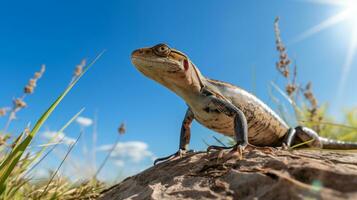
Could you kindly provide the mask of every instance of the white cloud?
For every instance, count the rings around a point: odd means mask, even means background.
[[[123,167],[125,164],[126,163],[122,160],[118,160],[114,161],[114,164],[119,167]]]
[[[147,158],[148,158],[152,159],[154,156],[152,152],[148,150],[148,146],[146,143],[139,141],[129,141],[127,142],[119,142],[113,151],[111,155],[111,157],[113,157],[119,159],[120,161],[125,160],[129,160],[129,161],[137,163]],[[107,144],[109,145],[104,145],[101,146],[96,150],[101,151],[109,151],[114,147],[112,146],[116,144]]]
[[[87,127],[92,125],[93,124],[93,120],[89,118],[83,117],[81,117],[81,116],[77,118],[76,121],[80,126]]]
[[[47,131],[42,134],[43,137],[49,140],[52,140],[53,138],[53,143],[59,143],[62,139],[62,143],[66,144],[67,145],[72,145],[77,140],[71,137],[66,136],[65,133],[61,132],[59,133],[55,131]],[[57,136],[57,137],[54,136],[58,135]]]

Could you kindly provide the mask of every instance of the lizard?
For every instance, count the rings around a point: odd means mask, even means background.
[[[287,124],[281,117],[262,101],[254,95],[239,87],[226,82],[206,78],[193,63],[188,56],[180,51],[170,47],[166,44],[161,43],[151,47],[140,48],[132,52],[131,57],[131,62],[142,74],[164,86],[175,93],[185,101],[188,106],[181,128],[179,148],[177,152],[171,155],[155,160],[154,164],[177,157],[180,157],[190,152],[189,147],[191,132],[191,123],[195,120],[207,128],[224,135],[234,138],[236,144],[230,147],[209,146],[207,150],[218,149],[231,149],[232,152],[242,153],[248,146],[257,148],[262,147],[277,147],[281,146],[287,148],[299,142],[307,143],[308,147],[327,149],[357,149],[357,143],[334,140],[319,136],[314,130],[304,126],[290,127]]]

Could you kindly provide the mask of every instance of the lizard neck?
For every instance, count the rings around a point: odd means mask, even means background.
[[[184,84],[171,84],[162,84],[164,85],[174,92],[179,96],[184,99],[184,100],[188,105],[192,105],[196,103],[197,99],[197,97],[202,95],[204,93],[209,93],[217,97],[225,100],[229,102],[231,101],[224,96],[219,88],[212,85],[208,79],[202,75],[198,68],[193,64],[192,63],[192,67],[186,74]]]
[[[184,79],[178,78],[178,82],[174,84],[171,83],[173,82],[167,83],[163,83],[163,86],[164,85],[174,92],[179,96],[184,99],[186,103],[190,104],[197,96],[201,94],[202,88],[205,87],[207,80],[201,73],[198,69],[197,67],[192,64],[190,69],[186,72]]]

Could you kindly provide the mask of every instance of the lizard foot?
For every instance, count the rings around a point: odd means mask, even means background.
[[[175,153],[165,157],[159,158],[154,161],[154,165],[158,164],[160,162],[169,161],[174,159],[178,157],[180,157],[180,158],[184,156],[184,155],[188,153],[192,153],[194,152],[193,150],[189,150],[189,151],[182,149],[180,149]]]
[[[237,157],[238,159],[242,159],[243,155],[243,151],[250,145],[248,144],[238,144],[228,147],[215,146],[213,145],[208,147],[207,149],[207,153],[208,153],[212,150],[216,150],[220,151],[218,155],[218,158],[224,158],[224,160],[228,160],[234,157]],[[223,151],[228,149],[230,149],[232,150],[227,153],[226,151]]]
[[[237,158],[235,159],[241,160],[243,159],[243,155],[244,151],[259,150],[265,153],[272,153],[274,150],[274,148],[270,147],[259,147],[249,144],[237,144],[230,147],[211,146],[208,147],[207,152],[211,151],[212,150],[216,150],[220,151],[218,155],[218,158],[224,158],[224,160],[228,160],[232,158]],[[223,151],[227,149],[233,149],[228,152],[228,153],[225,151]]]
[[[281,149],[287,151],[291,148],[285,143],[282,143]]]

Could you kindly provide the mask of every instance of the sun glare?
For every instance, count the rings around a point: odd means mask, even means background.
[[[343,23],[347,25],[347,29],[343,31],[346,32],[346,36],[349,36],[349,46],[347,47],[346,58],[342,67],[341,75],[340,80],[338,92],[338,96],[342,96],[346,81],[350,73],[356,52],[357,48],[357,0],[304,0],[311,3],[322,4],[340,7],[342,11],[324,20],[320,23],[305,31],[301,34],[296,37],[293,41],[293,43],[299,42],[328,28],[339,23]]]
[[[352,23],[353,23],[356,28],[357,26],[357,0],[349,0],[351,1],[347,1],[345,7],[346,5],[346,12],[347,10],[349,21],[350,19]]]

